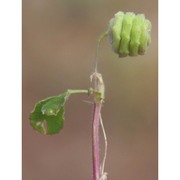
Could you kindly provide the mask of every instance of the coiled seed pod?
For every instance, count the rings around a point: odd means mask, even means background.
[[[151,34],[150,36],[151,30],[151,22],[145,18],[144,14],[140,14],[136,15],[134,13],[128,12],[125,15],[123,12],[119,11],[120,12],[116,13],[109,23],[109,27],[108,31],[110,42],[114,51],[115,52],[120,56],[118,57],[134,56],[141,55],[145,54],[151,40]]]

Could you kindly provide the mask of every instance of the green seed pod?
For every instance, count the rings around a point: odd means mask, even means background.
[[[125,15],[124,13],[120,11],[120,12],[116,13],[109,23],[109,27],[108,31],[110,42],[114,51],[115,52],[120,56],[118,57],[133,56],[141,55],[145,54],[151,40],[151,34],[150,36],[151,28],[151,22],[148,20],[144,18],[146,17],[142,14],[135,15],[134,13],[128,12]]]
[[[121,40],[121,36],[120,36],[122,29],[122,25],[124,14],[123,12],[119,12],[116,14],[115,15],[114,19],[111,19],[110,22],[110,27],[112,27],[112,29],[110,29],[112,33],[113,38],[117,40],[116,41],[112,41],[112,45],[115,52],[118,53],[119,49],[119,44]]]

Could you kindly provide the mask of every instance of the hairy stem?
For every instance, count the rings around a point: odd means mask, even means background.
[[[101,109],[101,104],[99,103],[94,103],[94,110],[93,121],[92,138],[92,142],[93,146],[92,144],[93,150],[92,148],[93,156],[93,180],[98,180],[100,176],[100,166],[99,149],[99,124]]]
[[[95,72],[90,76],[91,82],[93,79],[94,83],[94,90],[92,94],[94,94],[94,105],[93,118],[92,137],[92,143],[93,169],[93,180],[100,180],[102,175],[101,169],[100,166],[99,147],[99,129],[100,119],[102,122],[101,114],[101,110],[104,99],[105,89],[103,79],[101,74],[99,73],[98,72],[98,61],[100,42],[101,44],[102,39],[108,35],[108,31],[106,31],[99,37],[96,52],[96,57],[95,62],[96,60],[95,67]],[[104,169],[104,165],[105,161],[103,161],[103,167],[102,172]],[[101,121],[102,128],[104,128],[102,123]]]
[[[100,172],[100,165],[99,148],[99,127],[101,115],[101,110],[104,99],[104,92],[105,90],[103,81],[101,73],[95,72],[90,76],[91,80],[94,80],[94,105],[93,118],[92,135],[92,145],[93,163],[93,180],[100,180],[102,174]]]

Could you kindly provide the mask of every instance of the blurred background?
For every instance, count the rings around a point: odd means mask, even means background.
[[[108,140],[108,154],[105,169],[108,174],[108,180],[158,180],[157,156],[158,138],[158,114],[157,99],[158,63],[157,6],[157,0],[135,0],[131,1],[123,0],[95,0],[23,0],[23,121],[23,180],[92,180],[91,137],[92,113],[92,105],[84,102],[84,100],[91,100],[85,95],[75,95],[70,98],[66,105],[65,121],[64,128],[59,134],[51,136],[45,136],[38,133],[31,128],[29,121],[29,114],[33,109],[36,102],[49,96],[57,95],[69,89],[86,89],[91,86],[89,78],[94,69],[95,57],[95,52],[98,38],[102,32],[106,30],[110,19],[117,11],[132,11],[136,13],[144,13],[148,19],[152,22],[152,42],[145,56],[119,58],[112,50],[108,40],[104,40],[101,45],[100,52],[99,72],[102,73],[106,87],[106,98],[102,113],[103,118]],[[101,138],[101,153],[103,153],[103,148],[104,142]]]

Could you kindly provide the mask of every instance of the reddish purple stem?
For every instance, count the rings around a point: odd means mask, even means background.
[[[94,107],[93,122],[92,136],[92,140],[93,146],[92,144],[93,158],[93,180],[98,180],[100,176],[100,166],[99,149],[99,127],[101,108],[101,103],[94,103]]]

